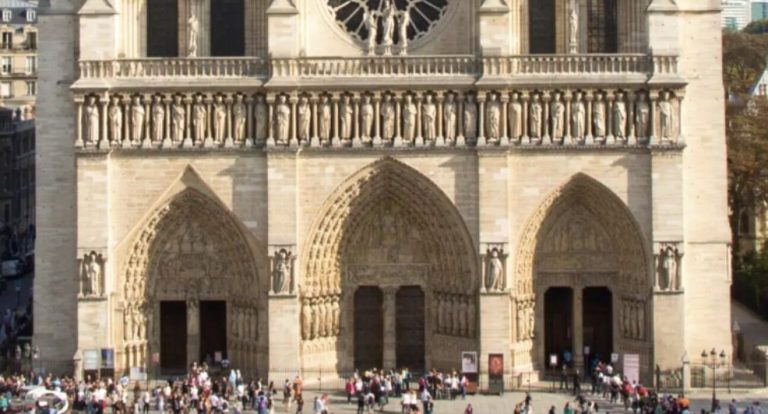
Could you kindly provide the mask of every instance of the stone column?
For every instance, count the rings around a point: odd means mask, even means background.
[[[77,108],[76,133],[75,148],[81,148],[84,146],[83,135],[83,107],[84,97],[80,96],[76,96],[75,100]]]
[[[572,325],[572,341],[573,347],[572,352],[574,360],[574,367],[579,369],[582,375],[584,374],[583,341],[583,291],[581,286],[573,286],[572,317],[573,318]]]
[[[244,143],[245,147],[250,147],[254,145],[253,124],[253,97],[247,94],[244,100],[246,105],[246,133]]]
[[[199,359],[200,347],[200,329],[199,322],[200,318],[199,309],[199,302],[195,299],[187,300],[187,366],[191,366],[191,364]]]
[[[485,129],[485,125],[487,121],[486,116],[485,105],[486,97],[482,94],[478,94],[477,99],[478,106],[477,119],[478,126],[477,141],[477,145],[481,146],[486,144]]]
[[[530,97],[527,92],[524,92],[520,98],[522,103],[521,130],[521,136],[520,141],[521,143],[530,142],[530,138],[528,134],[529,130],[529,108],[528,104]]]
[[[509,130],[508,123],[509,113],[508,115],[509,107],[509,94],[500,94],[501,110],[501,117],[499,137],[498,138],[502,146],[503,145],[507,145],[509,142]]]
[[[586,135],[584,140],[586,145],[592,144],[594,138],[592,134],[593,126],[592,106],[593,96],[591,91],[585,92],[586,112],[585,135]]]
[[[398,286],[382,286],[383,296],[383,307],[382,311],[383,317],[383,364],[382,368],[387,369],[396,367],[396,295],[398,290]]]
[[[288,145],[291,146],[296,146],[298,141],[297,124],[297,97],[291,96],[289,99],[291,111],[290,124],[289,140]]]

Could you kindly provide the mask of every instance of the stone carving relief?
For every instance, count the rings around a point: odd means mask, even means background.
[[[341,299],[340,295],[330,295],[330,296],[307,298],[302,299],[301,314],[301,329],[302,339],[306,341],[311,341],[325,338],[338,337],[341,326]]]
[[[535,301],[532,299],[520,298],[515,301],[515,314],[516,338],[518,342],[530,340],[534,339],[535,325]]]
[[[105,293],[104,286],[106,266],[106,259],[102,254],[95,251],[91,251],[83,254],[79,261],[80,265],[79,278],[79,298],[86,298],[103,297]]]
[[[236,301],[232,304],[232,308],[228,313],[228,322],[229,326],[228,331],[233,338],[240,341],[255,341],[259,338],[258,319],[258,313],[257,309],[247,302]]]
[[[597,91],[523,91],[490,91],[477,98],[474,93],[446,91],[393,92],[373,93],[364,92],[280,94],[268,97],[241,93],[147,94],[75,97],[78,104],[78,134],[75,141],[77,147],[102,149],[115,148],[248,148],[254,145],[333,147],[428,146],[587,145],[672,145],[678,142],[680,99],[671,91],[619,90]]]
[[[634,340],[645,340],[646,313],[645,308],[645,301],[633,298],[623,298],[622,303],[622,321],[621,325],[622,329],[622,334],[624,338]]]
[[[673,292],[681,290],[682,270],[681,268],[683,255],[681,242],[664,242],[657,245],[655,257],[656,263],[656,268],[655,289],[658,291],[664,291]]]
[[[290,246],[286,247],[277,247],[270,259],[272,280],[271,286],[271,293],[276,294],[290,294],[294,293],[295,270],[295,257],[292,252]]]
[[[461,337],[474,338],[477,334],[476,318],[477,319],[475,302],[476,298],[474,295],[466,295],[435,292],[433,296],[433,309],[436,333],[444,335]]]
[[[506,290],[506,263],[508,255],[504,252],[504,244],[489,244],[481,257],[482,263],[482,273],[484,277],[481,292],[500,292]]]

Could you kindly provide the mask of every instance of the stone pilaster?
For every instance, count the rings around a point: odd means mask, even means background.
[[[267,10],[268,30],[269,35],[268,48],[268,52],[272,57],[281,58],[295,57],[299,56],[300,34],[303,31],[300,29],[299,12],[291,0],[274,0]]]
[[[396,299],[398,288],[397,286],[382,286],[383,296],[383,369],[387,369],[396,367],[396,312]]]

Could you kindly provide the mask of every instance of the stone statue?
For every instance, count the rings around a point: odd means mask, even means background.
[[[164,104],[161,97],[157,96],[153,98],[154,102],[152,108],[152,139],[154,142],[158,142],[162,141],[164,137],[165,115],[165,109]]]
[[[344,95],[341,102],[339,111],[340,125],[340,138],[344,141],[348,140],[352,138],[352,134],[354,113],[354,108],[350,98],[348,95]]]
[[[543,109],[539,99],[538,95],[535,95],[531,104],[530,111],[530,137],[536,139],[541,138],[542,122],[542,111]]]
[[[367,41],[368,51],[367,51],[369,55],[374,55],[376,50],[376,43],[378,31],[378,22],[374,13],[370,12],[366,12],[365,17],[365,22],[366,28],[368,32],[368,37]]]
[[[306,298],[303,302],[301,314],[302,332],[302,336],[304,340],[309,340],[313,339],[311,325],[312,327],[312,314],[309,302]]]
[[[254,114],[255,120],[255,138],[257,142],[263,142],[267,138],[268,132],[269,122],[268,109],[265,100],[265,96],[259,95],[256,99]]]
[[[312,315],[312,331],[311,338],[319,338],[321,335],[321,328],[320,324],[321,320],[320,310],[319,307],[320,299],[311,299]]]
[[[194,102],[192,109],[192,123],[195,134],[194,138],[197,145],[202,145],[206,137],[207,121],[207,110],[202,95],[195,95]]]
[[[133,340],[133,319],[131,315],[132,311],[131,305],[127,305],[123,313],[124,323],[124,337],[127,342]]]
[[[318,323],[317,321],[319,327],[318,334],[319,337],[326,337],[328,334],[326,322],[327,318],[326,312],[327,310],[326,306],[327,298],[323,298],[318,300],[316,307],[317,311],[317,317]]]
[[[487,116],[488,138],[495,142],[500,138],[500,102],[495,94],[491,94],[489,98],[488,106],[487,111]]]
[[[586,108],[582,100],[582,96],[581,92],[576,92],[574,100],[572,107],[572,136],[575,138],[584,138],[586,134]]]
[[[644,338],[645,324],[645,307],[643,302],[638,302],[637,323],[637,338],[641,340]]]
[[[395,27],[395,15],[396,11],[394,6],[390,0],[385,0],[383,4],[381,20],[382,20],[382,43],[385,48],[385,54],[390,54],[393,43],[393,39]]]
[[[214,126],[215,134],[214,138],[216,143],[220,143],[224,140],[226,132],[227,116],[227,111],[226,104],[223,99],[223,96],[219,95],[216,95],[213,106],[214,110]]]
[[[88,144],[97,144],[99,140],[99,109],[96,103],[96,96],[89,96],[84,109],[85,117],[84,115],[85,123],[85,142]]]
[[[672,130],[674,126],[674,119],[672,103],[670,99],[670,92],[663,92],[661,101],[658,103],[660,115],[661,138],[667,140],[672,138]]]
[[[246,126],[247,108],[243,100],[243,96],[236,93],[234,102],[232,106],[233,128],[233,137],[236,142],[241,142],[245,139],[246,131],[245,132]]]
[[[464,104],[464,112],[463,116],[464,126],[464,134],[465,138],[472,139],[477,138],[477,105],[474,99],[474,95],[467,95],[466,100]]]
[[[117,143],[122,143],[122,135],[123,117],[122,108],[120,104],[120,99],[117,97],[112,97],[112,103],[109,109],[108,118],[109,116],[109,123],[111,132],[112,142]]]
[[[535,325],[535,316],[533,310],[533,304],[532,302],[528,304],[527,311],[528,322],[527,325],[528,330],[527,333],[527,338],[529,339],[533,339],[534,337]]]
[[[555,93],[553,101],[551,105],[552,129],[552,138],[555,140],[562,140],[564,136],[565,130],[565,106],[563,102],[562,102],[558,93]]]
[[[517,331],[517,337],[518,341],[522,341],[526,339],[525,335],[527,331],[526,322],[527,324],[527,319],[525,316],[524,304],[518,302],[516,315]]]
[[[476,308],[473,297],[468,298],[468,308],[467,312],[468,328],[468,336],[473,339],[476,335]]]
[[[445,312],[445,306],[444,301],[441,295],[437,293],[436,297],[437,305],[437,321],[438,333],[442,333],[446,331],[445,321],[446,323]]]
[[[323,96],[320,101],[319,116],[319,137],[322,142],[326,142],[330,139],[331,135],[332,115],[332,106],[328,96]]]
[[[374,115],[374,108],[370,96],[366,95],[362,97],[361,114],[361,129],[360,134],[361,138],[366,140],[370,140],[372,134]]]
[[[325,329],[326,336],[330,337],[334,335],[333,312],[333,308],[332,303],[334,299],[329,297],[324,303],[324,311],[323,313],[325,317],[324,321]]]
[[[339,335],[340,331],[340,307],[338,298],[333,301],[332,307],[333,319],[333,331],[334,335]]]
[[[102,270],[100,260],[100,256],[95,252],[91,252],[86,256],[85,263],[85,271],[86,287],[83,293],[87,296],[96,296],[100,295],[100,282]]]
[[[198,56],[198,45],[199,23],[197,18],[193,13],[188,20],[188,42],[187,53],[188,57],[194,58]]]
[[[311,108],[309,104],[308,100],[306,96],[300,96],[297,110],[298,134],[298,138],[300,142],[307,142],[310,138]]]
[[[427,94],[425,97],[425,101],[422,107],[422,112],[423,132],[425,140],[433,142],[436,137],[436,127],[437,109],[431,95]]]
[[[145,109],[141,102],[141,98],[138,95],[133,97],[133,103],[131,109],[131,118],[132,140],[134,144],[138,145],[141,141],[143,137],[144,125],[145,113]]]
[[[290,129],[291,109],[287,102],[287,99],[285,95],[279,95],[276,107],[275,121],[276,123],[276,139],[279,144],[287,144],[288,142]]]
[[[395,133],[396,111],[391,95],[385,94],[381,105],[382,129],[382,138],[386,140],[390,140],[394,137]]]
[[[133,335],[134,339],[138,340],[142,340],[143,338],[141,334],[141,330],[140,326],[142,323],[140,312],[141,313],[140,307],[136,307],[132,308],[131,316],[132,318],[132,324],[134,332]]]
[[[635,120],[637,127],[637,136],[641,138],[647,138],[649,129],[650,117],[650,106],[644,94],[640,93],[637,97],[637,100],[635,114]]]
[[[444,127],[444,136],[447,142],[454,142],[456,138],[457,112],[457,107],[454,96],[453,94],[447,94],[443,109]]]
[[[660,255],[661,260],[659,272],[661,276],[659,283],[661,289],[672,291],[677,290],[678,278],[679,273],[678,270],[678,251],[674,247],[670,246],[661,250]]]
[[[504,276],[503,271],[503,263],[499,255],[499,251],[495,249],[490,250],[490,255],[488,259],[486,281],[486,289],[490,291],[499,291],[503,289],[503,280]]]
[[[404,99],[403,108],[403,137],[406,142],[411,143],[415,139],[416,135],[417,106],[413,102],[411,95],[406,95]]]
[[[602,94],[596,94],[595,97],[592,114],[593,118],[593,133],[596,138],[603,138],[606,136],[605,123],[606,123],[605,118],[606,113],[605,108],[605,102],[602,98]]]
[[[573,54],[578,53],[578,30],[579,23],[578,8],[577,4],[575,0],[571,0],[570,6],[569,23],[569,51]]]
[[[399,24],[399,37],[400,51],[400,55],[406,55],[407,53],[409,39],[408,38],[408,29],[410,25],[410,13],[407,9],[400,13]]]
[[[172,138],[174,142],[179,142],[184,139],[186,110],[185,106],[180,95],[175,95],[173,99],[173,104],[171,110],[171,119],[173,136]]]
[[[613,130],[614,136],[618,139],[622,139],[626,138],[627,113],[626,104],[622,93],[618,93],[615,100],[613,110]]]
[[[273,272],[273,292],[277,294],[288,292],[287,291],[290,284],[291,270],[292,263],[291,262],[291,254],[284,249],[281,249],[275,257],[275,262]]]
[[[521,137],[522,133],[523,121],[522,123],[523,110],[522,105],[518,99],[518,94],[513,92],[509,107],[509,120],[510,138],[517,140]]]
[[[468,308],[466,301],[462,298],[460,301],[459,308],[460,317],[459,322],[459,330],[461,336],[468,336],[467,318]]]

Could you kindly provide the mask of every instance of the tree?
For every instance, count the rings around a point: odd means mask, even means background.
[[[768,33],[768,20],[762,19],[764,20],[758,20],[751,22],[743,29],[743,33],[750,34],[763,34]]]

